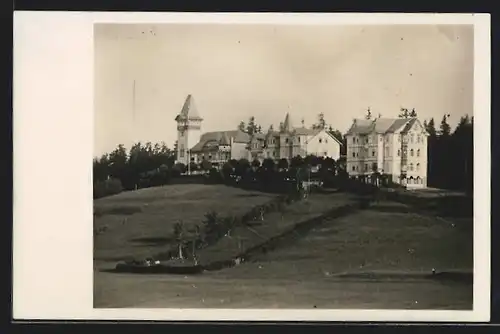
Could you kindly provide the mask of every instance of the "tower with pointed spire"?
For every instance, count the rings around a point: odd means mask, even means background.
[[[191,148],[199,142],[201,137],[201,124],[203,120],[200,116],[196,107],[193,96],[189,94],[186,99],[180,113],[176,116],[175,120],[177,123],[177,139],[178,143],[177,148],[177,162],[187,165],[191,161],[190,152]]]
[[[292,131],[294,130],[291,117],[289,113],[287,113],[281,129],[280,138],[280,157],[293,157],[293,135]]]

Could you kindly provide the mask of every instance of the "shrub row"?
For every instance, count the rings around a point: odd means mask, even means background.
[[[244,225],[256,220],[268,213],[281,211],[285,209],[286,205],[301,199],[301,192],[291,192],[291,194],[279,196],[267,203],[255,206],[245,213],[239,216],[222,217],[215,211],[211,211],[205,214],[205,218],[202,222],[203,227],[198,234],[194,236],[187,241],[183,242],[182,248],[183,254],[189,254],[193,249],[198,250],[214,244],[223,237],[230,234],[234,227]],[[165,254],[161,254],[160,257],[169,259],[177,256],[179,249],[178,245]]]

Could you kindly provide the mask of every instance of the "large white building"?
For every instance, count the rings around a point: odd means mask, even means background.
[[[187,164],[192,161],[198,163],[205,159],[216,165],[223,163],[231,159],[247,159],[251,161],[255,159],[262,160],[268,158],[275,160],[284,158],[290,161],[291,157],[312,155],[332,158],[336,160],[340,157],[340,143],[327,129],[310,129],[303,126],[294,128],[290,115],[286,114],[285,120],[276,132],[272,127],[265,133],[256,133],[252,135],[240,130],[218,131],[202,133],[201,129],[202,119],[197,110],[192,96],[189,94],[180,113],[176,118],[178,135],[177,156],[177,162]]]
[[[405,185],[409,188],[427,188],[427,140],[428,134],[420,121],[416,118],[399,118],[395,119],[377,118],[373,120],[365,120],[355,119],[346,135],[347,145],[346,169],[350,176],[358,178],[367,178],[375,172],[385,175],[394,182]]]

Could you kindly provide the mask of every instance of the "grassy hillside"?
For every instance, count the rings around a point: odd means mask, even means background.
[[[200,223],[204,218],[205,213],[214,210],[221,216],[242,214],[255,205],[263,204],[271,200],[275,195],[247,191],[221,185],[185,184],[187,185],[170,185],[127,192],[104,198],[94,200],[94,229],[101,232],[94,237],[94,260],[115,261],[130,257],[141,257],[153,255],[166,250],[175,242],[172,238],[173,225],[181,219],[187,228]]]
[[[94,272],[94,307],[184,307],[319,308],[470,309],[472,305],[472,283],[423,279],[422,273],[429,275],[433,267],[438,271],[472,271],[473,262],[473,223],[471,218],[440,218],[435,215],[428,215],[407,205],[390,201],[380,201],[367,208],[339,218],[328,219],[308,232],[294,236],[271,251],[259,253],[236,267],[206,273],[197,276],[120,274],[98,271]],[[129,256],[139,257],[158,253],[170,247],[173,224],[180,218],[188,225],[199,223],[207,211],[216,210],[220,215],[244,213],[251,207],[268,202],[272,195],[226,187],[221,185],[196,185],[192,184],[154,188],[125,193],[95,201],[96,227],[108,226],[107,230],[95,238],[95,258],[106,268],[115,263],[104,264],[101,260],[114,260]],[[202,261],[226,258],[239,253],[239,247],[248,248],[285,231],[295,224],[315,217],[328,210],[355,201],[357,196],[341,193],[310,196],[308,200],[294,203],[287,207],[283,214],[276,212],[266,215],[264,222],[247,227],[238,227],[228,235],[199,253]],[[367,279],[366,272],[374,275]]]
[[[353,274],[367,272],[393,272],[402,278],[411,273],[430,273],[434,267],[438,271],[473,271],[473,225],[471,219],[445,219],[421,215],[406,205],[385,201],[372,205],[368,210],[361,210],[354,214],[329,221],[322,226],[314,229],[294,242],[256,258],[254,263],[249,263],[225,272],[232,277],[248,277],[250,272],[256,277],[279,278],[291,277],[308,279],[332,276],[344,273]]]
[[[266,215],[264,221],[256,221],[250,226],[243,225],[235,227],[230,235],[225,236],[214,245],[200,251],[198,255],[201,263],[206,264],[215,261],[220,261],[232,258],[251,248],[261,244],[270,239],[294,228],[296,224],[316,218],[335,208],[350,204],[355,202],[354,196],[348,196],[345,194],[333,194],[327,195],[311,194],[307,200],[300,201],[287,206],[283,212],[273,212]]]

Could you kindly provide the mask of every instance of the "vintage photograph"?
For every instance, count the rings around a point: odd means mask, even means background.
[[[431,310],[473,310],[473,220],[474,25],[397,24],[321,25],[282,24],[95,23],[94,28],[93,264],[93,308],[284,309]]]

